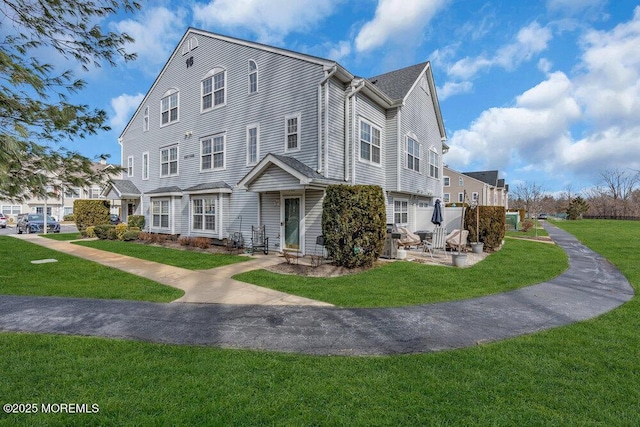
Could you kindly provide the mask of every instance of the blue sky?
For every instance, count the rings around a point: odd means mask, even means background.
[[[459,171],[497,170],[512,188],[526,182],[535,182],[549,192],[578,191],[597,185],[606,169],[640,170],[640,2],[625,0],[550,0],[528,1],[484,0],[216,0],[148,1],[137,14],[111,17],[101,25],[131,34],[137,41],[128,49],[138,53],[138,61],[112,68],[107,65],[87,72],[75,68],[75,74],[88,82],[87,88],[76,96],[74,100],[107,110],[112,131],[78,142],[61,143],[90,157],[108,152],[113,163],[120,163],[119,134],[189,26],[336,60],[355,75],[370,77],[427,60],[431,60],[450,148],[443,161]],[[74,68],[72,64],[56,63],[60,67]]]

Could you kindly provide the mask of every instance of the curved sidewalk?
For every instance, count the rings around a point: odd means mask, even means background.
[[[125,301],[7,296],[0,296],[0,330],[112,337],[166,343],[206,345],[221,347],[332,355],[373,355],[427,352],[466,347],[535,332],[591,318],[611,310],[633,298],[633,290],[622,274],[605,259],[578,242],[574,237],[554,226],[548,225],[549,234],[569,255],[570,268],[561,275],[547,282],[505,293],[467,300],[400,308],[354,309],[302,306],[164,304]]]

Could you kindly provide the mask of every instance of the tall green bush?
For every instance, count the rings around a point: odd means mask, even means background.
[[[379,186],[363,185],[352,186],[341,184],[327,187],[323,203],[322,226],[325,247],[329,255],[336,264],[349,268],[364,267],[371,266],[378,258],[382,252],[386,230],[386,214],[383,191]]]
[[[478,207],[465,209],[465,229],[469,230],[469,241],[476,241],[476,209],[478,210],[479,216],[479,241],[484,243],[484,245],[487,249],[494,250],[500,247],[505,235],[506,217],[506,211],[504,207],[500,206],[476,206]]]
[[[83,231],[87,227],[102,224],[110,224],[110,202],[107,200],[99,200],[93,199],[87,200],[83,199],[81,200],[74,200],[74,206],[75,222],[79,231]]]

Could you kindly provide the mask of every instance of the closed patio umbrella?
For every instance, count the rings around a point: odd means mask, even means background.
[[[434,210],[432,215],[431,222],[436,225],[439,226],[441,225],[443,221],[441,203],[440,199],[437,199],[434,206]]]

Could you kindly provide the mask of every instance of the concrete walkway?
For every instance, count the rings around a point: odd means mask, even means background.
[[[195,271],[121,255],[75,244],[68,241],[59,241],[42,237],[35,234],[12,235],[13,236],[54,250],[89,260],[180,289],[185,292],[184,296],[173,302],[237,304],[298,305],[332,306],[329,304],[249,284],[232,279],[233,275],[252,270],[259,269],[282,262],[282,258],[274,256],[255,255],[250,261],[238,263],[212,269]]]
[[[0,296],[0,330],[110,337],[165,343],[207,345],[225,348],[236,348],[329,355],[370,355],[420,353],[466,347],[540,331],[595,317],[619,306],[634,297],[633,289],[621,273],[602,257],[578,242],[573,236],[548,224],[549,235],[569,254],[570,267],[565,273],[547,282],[505,293],[467,300],[399,308],[353,309],[308,306],[167,304],[126,301],[8,296]]]

